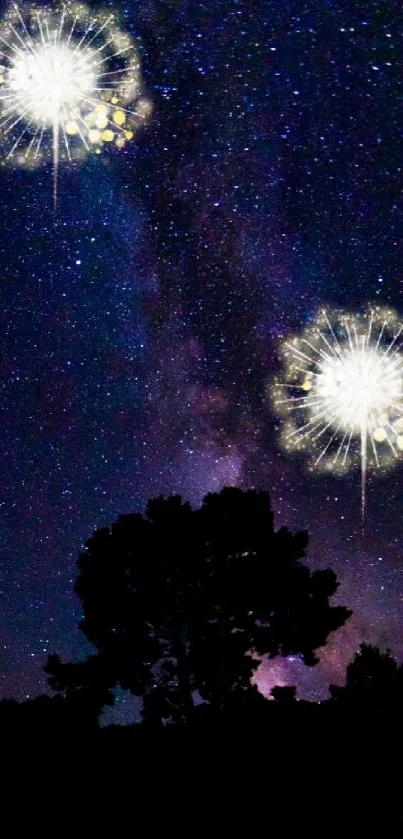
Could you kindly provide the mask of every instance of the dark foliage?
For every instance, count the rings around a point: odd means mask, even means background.
[[[96,723],[104,705],[114,705],[114,696],[108,685],[110,678],[107,662],[104,662],[100,656],[89,656],[86,661],[72,664],[62,664],[58,655],[50,655],[43,670],[51,677],[47,680],[54,691],[64,692],[67,704],[88,724],[92,725]]]
[[[266,656],[300,654],[308,666],[317,663],[316,650],[326,643],[329,632],[342,626],[351,613],[345,607],[328,605],[339,584],[332,570],[311,572],[302,562],[308,540],[306,532],[291,534],[285,527],[275,532],[268,493],[227,488],[218,494],[209,494],[198,511],[177,497],[149,501],[145,515],[122,515],[116,523],[93,533],[78,561],[79,573],[75,589],[82,602],[84,617],[79,626],[98,651],[98,655],[81,664],[62,664],[57,657],[51,657],[46,667],[52,687],[91,704],[99,711],[103,703],[112,701],[110,690],[118,684],[144,699],[144,715],[149,724],[160,724],[166,718],[177,722],[190,719],[194,711],[193,696],[195,690],[218,710],[235,700],[239,703],[255,693],[249,681],[259,662],[250,653]]]
[[[353,660],[348,666],[345,686],[341,687],[330,685],[330,693],[333,700],[355,705],[364,708],[368,705],[381,710],[385,706],[397,706],[402,712],[403,708],[403,664],[399,667],[389,651],[382,653],[378,648],[368,644],[361,644],[360,649]]]
[[[288,704],[296,701],[296,694],[297,688],[294,686],[275,686],[271,691],[271,695],[275,701],[284,704]]]

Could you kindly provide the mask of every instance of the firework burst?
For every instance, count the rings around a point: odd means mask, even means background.
[[[282,441],[287,450],[306,450],[311,467],[342,473],[355,465],[361,465],[362,520],[365,514],[367,470],[371,466],[386,467],[398,457],[403,450],[403,358],[401,343],[403,328],[394,312],[373,307],[364,314],[356,316],[334,312],[329,314],[321,310],[311,326],[301,335],[284,344],[281,352],[285,369],[284,381],[276,381],[274,388],[274,404],[284,418]]]
[[[58,171],[60,160],[77,161],[92,149],[99,154],[105,144],[122,148],[134,135],[137,127],[149,117],[150,103],[141,94],[140,61],[133,39],[120,29],[115,15],[108,13],[94,13],[84,5],[71,2],[58,8],[13,6],[0,26],[0,136],[4,151],[3,159],[18,165],[35,166],[50,152],[53,158],[54,196],[56,202]]]

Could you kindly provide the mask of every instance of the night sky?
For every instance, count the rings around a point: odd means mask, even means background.
[[[366,531],[361,533],[359,471],[340,478],[308,473],[304,456],[286,454],[279,445],[279,423],[267,394],[271,378],[279,373],[279,342],[310,323],[320,305],[358,311],[371,302],[394,307],[403,318],[401,251],[402,217],[402,127],[401,4],[399,0],[317,0],[308,4],[299,0],[141,0],[127,4],[110,3],[123,25],[141,43],[144,89],[155,110],[147,125],[127,147],[60,168],[58,215],[53,213],[51,156],[38,171],[0,168],[1,348],[1,529],[0,696],[22,699],[46,690],[42,666],[51,651],[70,661],[91,649],[76,627],[81,605],[73,592],[79,549],[95,529],[144,506],[150,495],[179,493],[197,505],[206,493],[228,484],[270,490],[277,525],[310,531],[309,565],[334,568],[342,582],[336,600],[354,610],[354,616],[328,643],[317,668],[279,659],[265,666],[258,682],[267,693],[274,684],[299,684],[299,697],[323,698],[331,681],[342,681],[346,666],[362,640],[391,648],[399,660],[403,659],[402,620],[403,465],[369,478]]]

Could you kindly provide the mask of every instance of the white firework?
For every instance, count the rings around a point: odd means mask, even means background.
[[[403,357],[399,340],[403,331],[395,313],[378,308],[372,308],[364,315],[355,316],[337,313],[329,315],[324,311],[319,313],[312,326],[305,330],[304,334],[283,345],[282,352],[285,364],[285,383],[277,381],[274,388],[274,403],[285,418],[282,439],[287,449],[304,449],[309,451],[311,466],[343,472],[359,459],[361,468],[362,520],[365,514],[367,469],[369,464],[379,467],[386,466],[403,451]]]
[[[0,27],[0,135],[9,146],[5,158],[21,165],[40,162],[50,145],[53,154],[54,196],[56,202],[59,161],[63,157],[68,160],[78,159],[92,148],[99,154],[103,143],[114,143],[121,149],[134,135],[134,130],[150,114],[150,104],[140,93],[140,62],[133,40],[128,34],[121,31],[114,14],[92,13],[85,5],[69,2],[58,9],[32,6],[25,9],[14,4]]]

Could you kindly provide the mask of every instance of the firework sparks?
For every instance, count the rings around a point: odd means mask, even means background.
[[[386,467],[403,451],[403,357],[400,341],[403,331],[394,312],[374,307],[365,314],[356,316],[322,311],[303,335],[283,345],[282,354],[285,365],[285,382],[276,381],[274,389],[275,406],[285,419],[282,434],[282,440],[287,450],[296,449],[309,451],[310,465],[341,473],[360,461],[361,471],[362,519],[365,515],[367,470],[369,466]]]
[[[104,144],[114,144],[121,149],[133,137],[137,128],[150,114],[150,103],[140,93],[141,82],[139,57],[132,38],[120,30],[114,14],[93,13],[83,4],[69,3],[58,9],[13,6],[0,27],[0,133],[5,149],[5,160],[22,165],[37,165],[51,149],[53,160],[54,198],[56,203],[59,162],[63,159],[70,161],[79,159],[92,149],[99,155]]]

